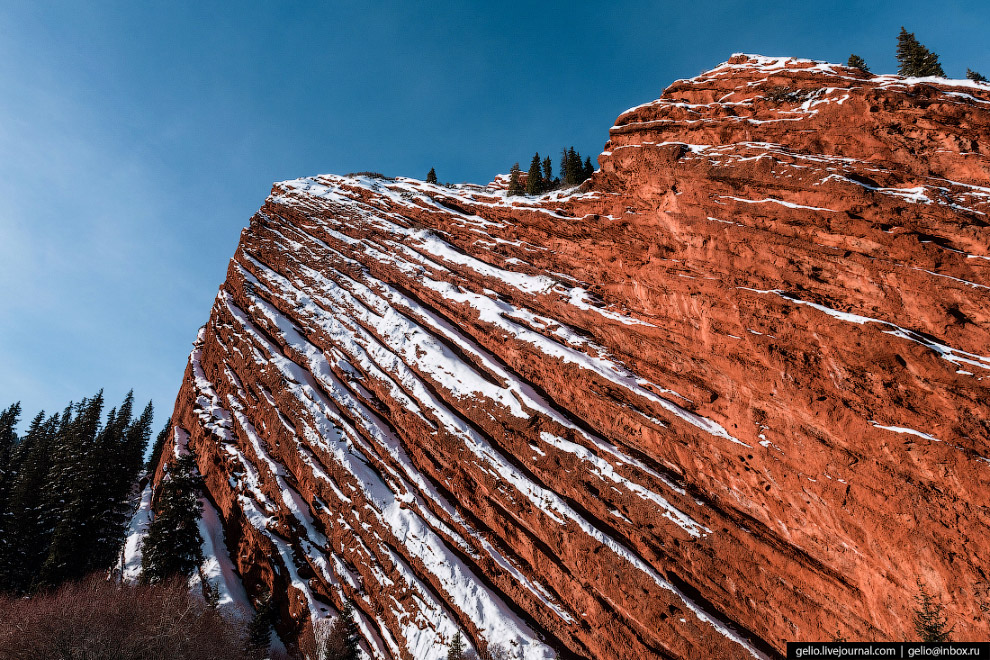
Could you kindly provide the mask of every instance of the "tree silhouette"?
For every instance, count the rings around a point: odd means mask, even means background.
[[[944,77],[945,74],[938,60],[938,56],[930,51],[916,39],[914,33],[910,33],[902,26],[898,38],[896,57],[899,63],[898,74],[907,77],[927,77],[931,76]]]
[[[848,59],[847,66],[851,68],[856,68],[861,70],[866,73],[871,73],[865,60],[860,56],[855,54],[851,54]]]

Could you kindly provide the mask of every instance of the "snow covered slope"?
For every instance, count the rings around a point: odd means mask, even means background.
[[[322,176],[279,183],[245,232],[188,365],[173,419],[195,456],[226,534],[223,540],[249,594],[274,589],[282,606],[287,641],[309,617],[330,616],[346,598],[354,601],[369,653],[378,658],[436,660],[459,629],[476,649],[498,642],[526,658],[775,658],[791,639],[901,638],[908,633],[917,578],[944,594],[960,638],[985,637],[990,631],[979,615],[990,473],[990,229],[990,87],[939,80],[903,80],[805,60],[737,56],[708,73],[672,84],[660,99],[621,114],[589,183],[538,197],[509,197],[497,187],[431,185],[410,179]]]

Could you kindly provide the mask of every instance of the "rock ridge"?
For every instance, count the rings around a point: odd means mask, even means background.
[[[910,639],[917,580],[941,595],[961,640],[988,637],[985,554],[990,470],[990,85],[878,75],[811,60],[737,55],[709,72],[671,84],[658,99],[620,114],[589,182],[536,197],[509,197],[502,186],[439,186],[405,178],[319,176],[278,183],[244,232],[187,367],[173,416],[177,450],[193,452],[223,531],[223,544],[248,593],[275,592],[284,617],[280,632],[289,643],[309,618],[331,616],[346,598],[354,603],[366,650],[376,659],[435,660],[458,629],[475,649],[501,643],[526,658],[781,658],[787,640]]]

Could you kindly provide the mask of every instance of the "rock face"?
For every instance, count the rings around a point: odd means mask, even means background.
[[[177,441],[194,453],[223,525],[226,546],[249,594],[273,591],[285,616],[280,632],[289,643],[309,617],[329,616],[349,598],[374,658],[436,660],[459,628],[474,649],[499,643],[527,658],[778,658],[787,640],[914,638],[911,616],[919,581],[940,596],[959,639],[987,638],[990,422],[990,86],[962,81],[904,79],[803,60],[737,56],[710,72],[671,84],[661,98],[620,115],[593,178],[578,189],[510,198],[500,186],[436,186],[409,179],[324,176],[279,183],[245,232],[189,362],[174,413]]]

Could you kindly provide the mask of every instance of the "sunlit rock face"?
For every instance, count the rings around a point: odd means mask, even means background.
[[[439,659],[458,628],[473,649],[499,643],[528,659],[778,658],[788,639],[909,639],[918,579],[941,596],[960,640],[990,636],[985,616],[990,413],[990,87],[965,81],[870,76],[856,69],[801,60],[735,56],[726,65],[669,86],[660,99],[620,114],[592,179],[578,189],[508,198],[504,185],[443,187],[409,179],[322,176],[279,183],[244,232],[210,316],[195,345],[176,404],[177,437],[194,453],[223,528],[225,544],[249,594],[273,591],[285,616],[280,631],[288,642],[309,617],[331,616],[346,598],[354,603],[368,652],[377,658]]]

